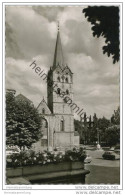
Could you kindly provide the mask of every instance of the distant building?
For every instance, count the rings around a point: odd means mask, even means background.
[[[27,102],[32,105],[33,105],[33,102],[23,95],[21,94],[20,94],[16,96],[15,99],[16,101],[21,102],[26,102],[27,104]]]

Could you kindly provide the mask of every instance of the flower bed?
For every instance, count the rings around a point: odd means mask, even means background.
[[[7,156],[6,161],[7,161],[6,166],[7,164],[7,168],[12,167],[19,167],[33,165],[42,165],[55,163],[66,162],[79,161],[84,162],[84,161],[86,157],[86,153],[82,147],[78,148],[80,149],[74,148],[72,150],[68,150],[64,152],[60,152],[56,151],[50,152],[47,151],[36,153],[33,151],[32,150],[22,151],[18,154],[14,154]]]
[[[7,184],[46,184],[61,183],[66,184],[80,182],[85,183],[85,175],[90,173],[90,171],[84,169],[84,161],[86,157],[86,153],[83,148],[73,148],[72,150],[68,150],[64,152],[58,151],[49,152],[47,151],[36,153],[33,151],[29,150],[24,152],[20,152],[19,154],[14,154],[7,157],[7,165],[6,174]]]

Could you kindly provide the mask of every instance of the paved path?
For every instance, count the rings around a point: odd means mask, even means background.
[[[105,152],[102,150],[92,150],[94,151],[90,150],[87,150],[87,152],[92,158],[92,162],[89,164],[92,165],[104,166],[113,167],[119,167],[120,165],[120,161],[118,160],[112,161],[114,160],[105,160],[102,158],[102,154]]]
[[[105,152],[102,150],[87,150],[87,152],[92,158],[92,162],[90,164],[86,164],[84,168],[90,170],[90,174],[86,176],[86,184],[119,184],[120,182],[120,161],[118,160],[113,161],[111,160],[105,160],[102,158],[102,154]]]

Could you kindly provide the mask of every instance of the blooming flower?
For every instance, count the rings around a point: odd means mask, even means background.
[[[44,153],[43,156],[46,157],[47,157],[47,154]]]
[[[12,162],[12,159],[7,159],[7,162]]]
[[[7,160],[7,166],[21,166],[23,165],[30,164],[28,165],[32,164],[36,165],[37,164],[43,164],[43,165],[47,163],[60,162],[67,161],[74,161],[79,160],[83,162],[86,154],[84,150],[78,149],[75,148],[75,149],[63,151],[64,150],[60,151],[48,152],[47,151],[36,153],[35,152],[33,153],[29,151],[21,152],[17,155],[13,154],[11,156],[7,157],[6,162]],[[11,164],[12,162],[12,165]]]

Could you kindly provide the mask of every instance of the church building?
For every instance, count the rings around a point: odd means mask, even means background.
[[[49,71],[48,70],[47,81],[47,102],[43,99],[40,103],[37,108],[39,113],[41,117],[41,130],[43,134],[42,138],[37,142],[38,143],[33,144],[33,148],[38,151],[42,150],[47,148],[50,149],[58,147],[69,147],[75,145],[79,145],[79,137],[78,133],[74,129],[74,120],[73,109],[67,103],[63,97],[63,96],[67,95],[72,101],[73,99],[73,74],[72,72],[65,62],[62,49],[60,34],[59,26],[58,25],[58,30],[56,43],[54,57],[53,64]]]

